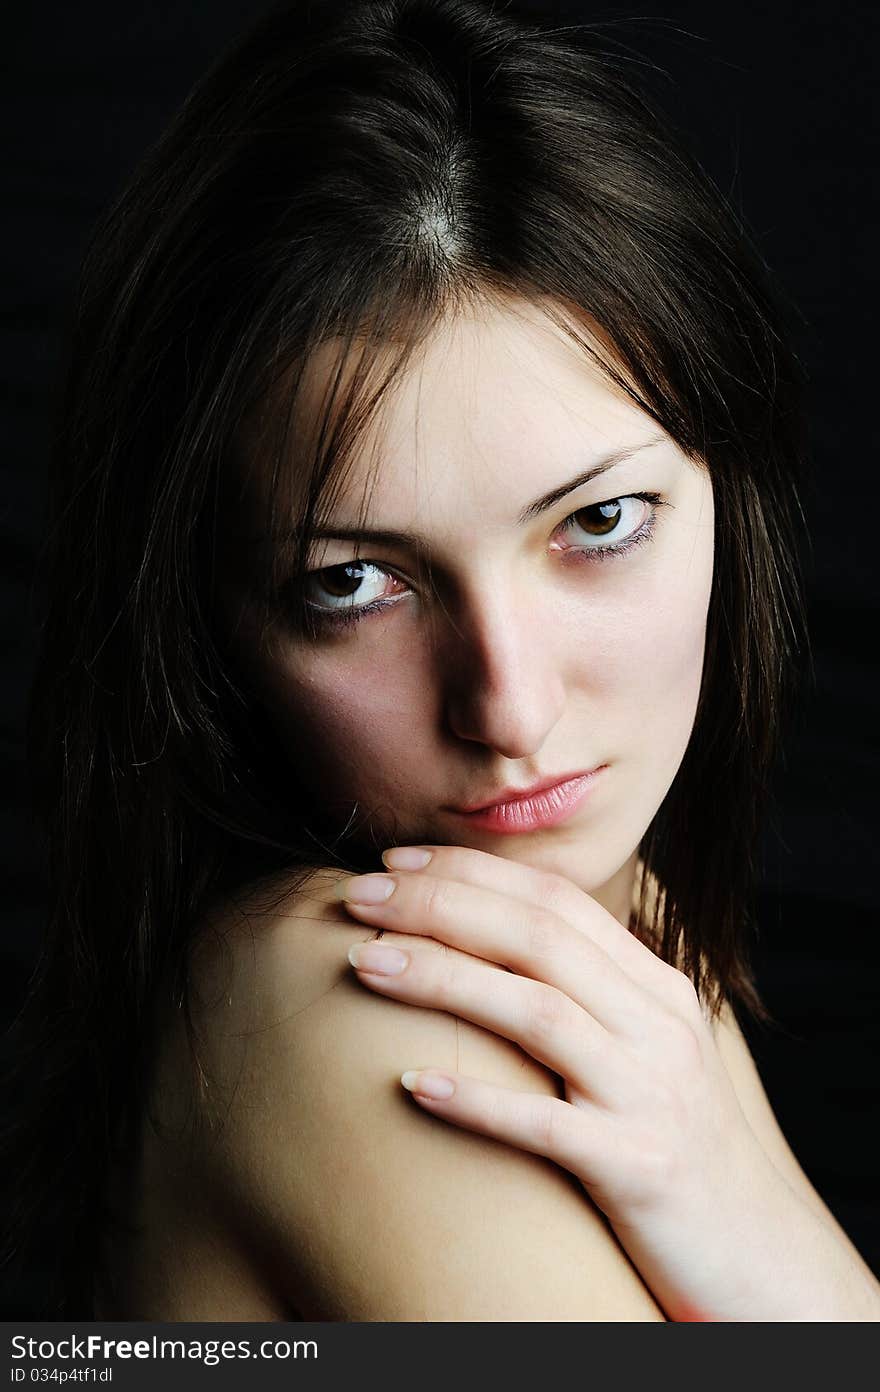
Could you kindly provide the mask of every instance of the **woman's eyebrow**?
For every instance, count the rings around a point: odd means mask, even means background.
[[[666,442],[666,436],[655,435],[637,444],[620,447],[594,460],[589,467],[572,478],[544,494],[525,507],[519,514],[518,524],[522,525],[538,516],[571,492],[646,449]],[[312,528],[309,535],[316,540],[332,539],[357,542],[365,539],[388,545],[403,545],[415,548],[425,544],[416,533],[382,528],[347,528],[330,524]],[[286,540],[296,536],[296,531],[287,531],[278,540]]]
[[[621,447],[599,458],[587,469],[567,482],[543,495],[525,508],[520,514],[518,520],[521,525],[539,515],[574,490],[610,469],[648,448],[665,442],[665,436],[655,435],[638,444]]]

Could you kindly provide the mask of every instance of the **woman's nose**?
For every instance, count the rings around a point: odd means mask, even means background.
[[[478,615],[459,618],[456,635],[439,656],[448,727],[458,738],[485,744],[508,758],[523,758],[538,752],[564,709],[565,689],[558,650],[559,632],[525,601],[498,600],[489,608],[483,605]]]

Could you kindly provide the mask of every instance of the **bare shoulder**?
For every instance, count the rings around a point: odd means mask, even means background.
[[[452,1067],[507,1087],[558,1094],[559,1080],[512,1043],[447,1014],[380,997],[359,984],[347,962],[347,948],[376,934],[348,917],[335,895],[340,872],[322,869],[290,893],[280,881],[211,920],[193,960],[193,1017],[199,1049],[199,1165],[230,1225],[264,1253],[276,1274],[280,1295],[308,1319],[436,1321],[512,1320],[656,1321],[665,1318],[607,1224],[573,1177],[551,1162],[443,1122],[419,1109],[398,1083],[404,1069],[429,1065]],[[389,933],[404,946],[409,935]]]

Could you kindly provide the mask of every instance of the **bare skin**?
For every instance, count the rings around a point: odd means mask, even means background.
[[[307,642],[279,621],[265,643],[248,588],[230,577],[224,590],[230,625],[267,715],[315,807],[344,826],[355,813],[367,843],[467,846],[565,878],[622,925],[628,925],[639,871],[638,845],[677,772],[691,733],[700,689],[713,561],[713,498],[708,473],[584,361],[535,306],[518,304],[448,321],[428,344],[383,417],[366,526],[420,535],[440,594],[428,593],[407,543],[327,539],[314,548],[312,602],[327,610],[386,599],[386,608]],[[373,1320],[663,1320],[667,1316],[603,1216],[568,1172],[544,1157],[426,1115],[399,1087],[401,1071],[431,1065],[533,1096],[565,1097],[564,1080],[512,1041],[445,1010],[365,991],[345,960],[349,947],[375,936],[338,903],[338,873],[324,869],[295,895],[284,882],[246,896],[239,912],[217,905],[194,957],[196,1019],[208,1091],[196,1085],[178,1015],[158,1018],[153,1123],[144,1124],[142,1166],[127,1192],[142,1231],[118,1256],[119,1286],[102,1307],[116,1317]],[[857,1271],[858,1258],[798,1166],[776,1123],[733,1015],[727,1009],[713,1031],[720,1057],[756,1145]],[[454,808],[548,776],[603,766],[594,797],[559,825],[508,837],[474,829]],[[353,525],[369,476],[369,448],[332,514],[339,531]],[[384,937],[414,952],[450,954],[444,943],[394,930]],[[630,449],[631,456],[571,489],[571,481],[610,452]],[[360,558],[344,589],[335,570]],[[621,548],[600,560],[589,552],[599,544]],[[471,959],[471,969],[498,971],[492,962]],[[521,513],[552,492],[550,506]]]
[[[207,1097],[198,1086],[179,1015],[170,1010],[157,1024],[156,1068],[150,1118],[144,1122],[140,1167],[119,1184],[118,1198],[136,1231],[111,1254],[117,1287],[101,1296],[97,1318],[289,1320],[509,1320],[658,1321],[666,1317],[600,1213],[564,1171],[544,1160],[420,1114],[396,1081],[405,1067],[442,1065],[505,1087],[560,1097],[561,1081],[510,1041],[439,1011],[381,999],[360,987],[346,961],[348,948],[376,936],[350,921],[338,901],[339,872],[327,869],[296,895],[286,894],[283,879],[247,896],[236,913],[215,914],[194,957],[194,1000],[202,1064],[210,1080]],[[773,1115],[741,1033],[727,1008],[714,1029],[724,1064],[754,1136],[787,1182],[844,1246],[847,1240],[799,1167]],[[445,952],[443,945],[394,931],[382,939],[411,950]],[[437,1265],[438,1249],[451,1260]]]
[[[365,525],[422,537],[437,593],[421,583],[411,546],[375,541],[321,540],[309,561],[317,570],[308,596],[329,615],[387,598],[388,607],[309,643],[293,633],[282,617],[261,643],[259,607],[244,585],[228,582],[224,597],[242,660],[312,805],[345,825],[354,811],[375,846],[429,840],[470,845],[566,875],[626,923],[639,842],[672,781],[690,737],[700,687],[713,562],[713,503],[710,477],[617,389],[533,306],[519,303],[452,320],[437,333],[407,373],[365,444],[332,517],[339,530],[356,524],[359,500],[370,494]],[[504,838],[472,828],[452,807],[489,799],[499,789],[606,764],[590,806],[550,832]],[[521,523],[519,513],[548,492],[561,489],[610,452],[638,451]],[[358,557],[367,564],[359,582],[329,571]],[[641,545],[597,559],[597,547],[623,546],[641,533]],[[323,381],[318,363],[311,388],[317,403]]]

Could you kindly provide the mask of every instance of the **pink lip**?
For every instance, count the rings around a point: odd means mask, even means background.
[[[576,778],[581,778],[603,766],[597,766],[595,770],[579,770],[566,774],[549,776],[526,788],[507,787],[500,790],[497,796],[482,802],[453,806],[452,811],[468,814],[516,801],[529,799]]]
[[[541,786],[510,799],[469,811],[459,811],[469,825],[502,834],[518,834],[557,824],[572,814],[588,794],[605,765],[601,765],[590,772],[571,776],[552,784]]]

